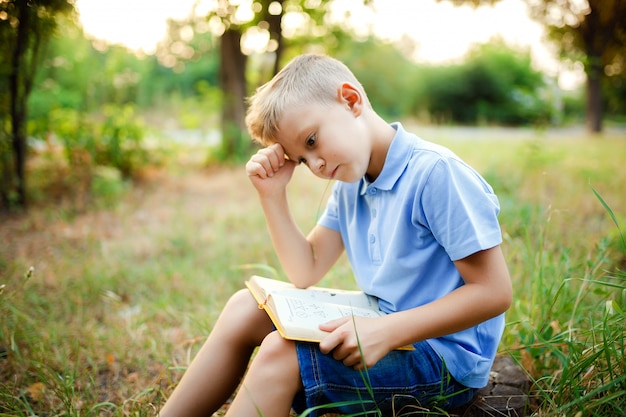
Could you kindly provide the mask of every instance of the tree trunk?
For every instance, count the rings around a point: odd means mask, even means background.
[[[0,134],[0,207],[0,213],[9,209],[10,205],[10,199],[11,179],[13,174],[10,168],[11,164],[10,160],[13,153],[8,149],[11,147],[9,143],[10,141],[10,134],[4,135],[2,131]]]
[[[284,0],[277,0],[276,3],[280,4],[280,13],[274,15],[270,14],[268,9],[265,18],[269,25],[270,39],[275,40],[277,44],[276,50],[274,51],[275,59],[273,69],[273,76],[279,72],[280,68],[280,63],[284,47],[284,44],[282,32],[282,20],[284,13],[284,8],[283,6]]]
[[[27,46],[28,32],[30,21],[29,4],[25,2],[17,2],[19,23],[18,24],[15,48],[13,52],[11,72],[9,76],[11,129],[12,139],[12,145],[14,157],[14,165],[16,184],[16,199],[14,202],[18,207],[27,208],[26,193],[26,180],[25,169],[27,148],[26,143],[27,91],[28,87],[24,80],[26,70],[25,65],[25,55],[27,51]]]
[[[242,153],[242,148],[248,148],[244,145],[245,117],[246,78],[245,80],[246,57],[242,52],[240,47],[241,33],[238,29],[230,29],[225,31],[221,38],[220,57],[221,55],[219,77],[223,98],[221,121],[223,157],[230,159],[237,157]]]
[[[602,105],[602,81],[603,67],[600,58],[589,56],[590,63],[587,70],[587,86],[586,90],[587,110],[587,127],[590,132],[595,133],[600,133],[602,129],[603,110]]]
[[[579,31],[582,42],[587,58],[585,65],[585,70],[587,78],[586,93],[586,118],[588,131],[592,133],[600,133],[602,129],[603,108],[602,110],[602,81],[604,74],[604,65],[603,54],[606,52],[607,44],[611,40],[610,31],[605,27],[605,23],[602,18],[601,7],[596,5],[589,5],[594,7],[590,8],[589,12],[581,22],[576,30]]]

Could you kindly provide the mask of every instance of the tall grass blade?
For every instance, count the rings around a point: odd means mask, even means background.
[[[591,187],[593,192],[603,206],[609,214],[617,228],[621,239],[622,247],[626,253],[626,240],[623,234],[620,226],[616,216],[611,208],[604,199],[594,187]]]

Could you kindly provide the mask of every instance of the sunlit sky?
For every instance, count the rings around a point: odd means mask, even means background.
[[[374,0],[374,12],[354,16],[353,21],[356,26],[372,25],[379,36],[388,39],[398,39],[403,36],[409,36],[417,42],[416,57],[417,61],[440,63],[461,58],[472,44],[488,42],[493,36],[499,36],[512,46],[529,47],[536,67],[553,75],[560,73],[560,85],[567,89],[580,82],[580,74],[567,72],[560,68],[547,42],[543,40],[543,28],[529,18],[523,0],[501,0],[497,5],[490,7],[485,6],[475,9],[468,7],[454,7],[448,2],[437,2],[433,0]],[[151,53],[166,33],[166,19],[171,18],[181,19],[189,15],[196,0],[77,0],[77,6],[84,29],[91,36],[114,43],[120,43],[134,49]],[[338,8],[349,8],[353,0],[338,0]]]

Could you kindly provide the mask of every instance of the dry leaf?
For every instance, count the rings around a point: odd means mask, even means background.
[[[535,360],[532,356],[528,350],[522,350],[521,354],[521,364],[526,371],[531,375],[535,375]]]
[[[41,400],[42,397],[46,387],[45,387],[44,383],[40,382],[38,382],[31,385],[27,388],[26,387],[26,392],[27,394],[32,400],[37,401]]]

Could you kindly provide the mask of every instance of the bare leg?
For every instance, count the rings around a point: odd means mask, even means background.
[[[272,324],[265,312],[259,309],[258,305],[247,289],[234,294],[228,301],[207,340],[192,362],[178,385],[159,413],[159,417],[204,417],[209,416],[219,409],[235,390],[246,370],[253,351],[273,329]]]
[[[301,390],[302,386],[295,346],[294,342],[283,339],[278,333],[274,332],[266,337],[256,355],[233,402],[226,413],[226,417],[252,417],[257,416],[288,417],[296,393]]]

